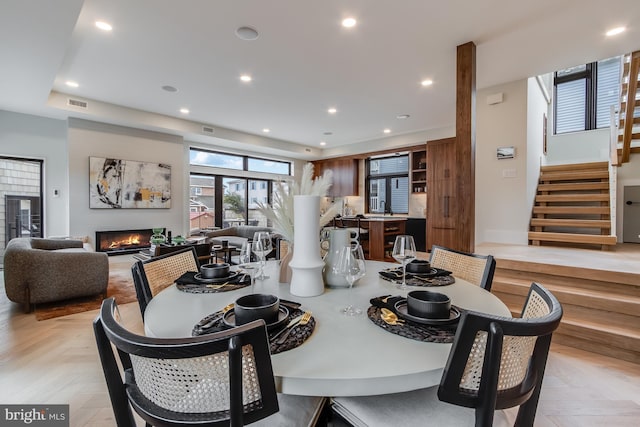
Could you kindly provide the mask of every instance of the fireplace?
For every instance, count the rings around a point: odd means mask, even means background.
[[[96,251],[101,252],[105,252],[109,255],[117,255],[135,253],[141,250],[150,248],[150,238],[153,233],[151,229],[140,229],[138,230],[125,230],[103,231],[96,231]]]

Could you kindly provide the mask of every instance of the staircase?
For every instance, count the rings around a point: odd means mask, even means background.
[[[619,114],[618,157],[619,161],[618,164],[629,162],[630,154],[640,152],[640,54],[640,50],[626,56],[623,61],[623,68],[620,109]]]
[[[541,167],[537,191],[528,235],[529,243],[535,245],[547,243],[580,247],[598,245],[603,251],[616,244],[616,237],[612,231],[609,186],[609,167],[607,162],[545,166]]]
[[[553,342],[633,362],[640,363],[640,274],[628,273],[514,260],[496,258],[497,263],[491,291],[499,297],[509,308],[514,316],[518,318],[532,280],[541,283],[557,297],[562,305],[564,313],[561,323],[553,338]]]

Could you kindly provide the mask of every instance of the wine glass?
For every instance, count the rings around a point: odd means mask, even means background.
[[[254,233],[252,248],[253,252],[259,257],[260,263],[260,268],[258,276],[256,276],[256,279],[262,280],[270,278],[264,274],[264,268],[266,261],[266,255],[272,251],[273,247],[270,234],[267,232],[262,231]]]
[[[354,246],[345,246],[340,251],[338,261],[333,268],[335,274],[342,275],[349,284],[349,299],[353,299],[353,292],[352,290],[354,282],[364,276],[366,272],[365,260],[362,247],[358,244]],[[343,314],[353,316],[362,314],[363,310],[349,303],[349,305],[341,310]]]
[[[259,264],[255,262],[252,262],[252,258],[253,244],[251,241],[244,242],[240,251],[239,260],[240,265],[238,267],[245,271],[250,277],[252,294],[253,292],[256,272],[258,272]]]
[[[406,264],[410,261],[416,258],[416,249],[413,237],[409,235],[400,235],[396,237],[393,249],[392,256],[397,261],[402,263],[403,271],[402,283],[397,286],[398,289],[407,289],[406,282]]]

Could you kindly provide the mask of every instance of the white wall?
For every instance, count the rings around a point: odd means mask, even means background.
[[[548,108],[548,104],[544,95],[538,83],[535,78],[529,78],[527,84],[527,134],[526,185],[527,190],[526,197],[526,202],[529,209],[528,219],[531,217],[531,210],[534,204],[535,196],[537,192],[537,186],[539,178],[540,167],[544,153],[544,118]]]
[[[530,205],[527,199],[527,106],[528,84],[526,79],[477,91],[476,108],[476,175],[475,180],[476,192],[476,225],[475,238],[476,244],[487,242],[517,244],[527,244],[527,233],[530,216]],[[497,160],[496,154],[497,147],[515,146],[515,158],[509,159]],[[499,93],[503,93],[503,102],[492,105],[487,105],[487,96]],[[505,177],[504,173],[514,175],[513,177]]]
[[[609,128],[580,132],[575,132],[557,135],[553,135],[552,126],[549,127],[548,146],[547,154],[543,160],[544,165],[609,161],[609,146],[610,130]]]
[[[0,110],[0,155],[44,160],[44,216],[43,223],[45,236],[69,234],[68,209],[69,194],[67,190],[68,186],[67,137],[67,126],[66,121],[52,119]],[[54,189],[59,191],[59,197],[53,197]]]
[[[182,137],[70,118],[68,133],[69,183],[70,229],[71,235],[87,235],[95,245],[95,231],[165,227],[176,235],[188,232],[186,214],[187,175],[184,147]],[[90,156],[105,157],[148,162],[171,164],[171,209],[89,209],[89,160]]]

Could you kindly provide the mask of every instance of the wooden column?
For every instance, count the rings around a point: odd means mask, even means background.
[[[475,248],[475,122],[476,110],[475,106],[476,90],[476,46],[472,41],[457,47],[456,105],[456,153],[457,175],[457,198],[459,202],[457,206],[456,249],[467,252],[473,252]]]

